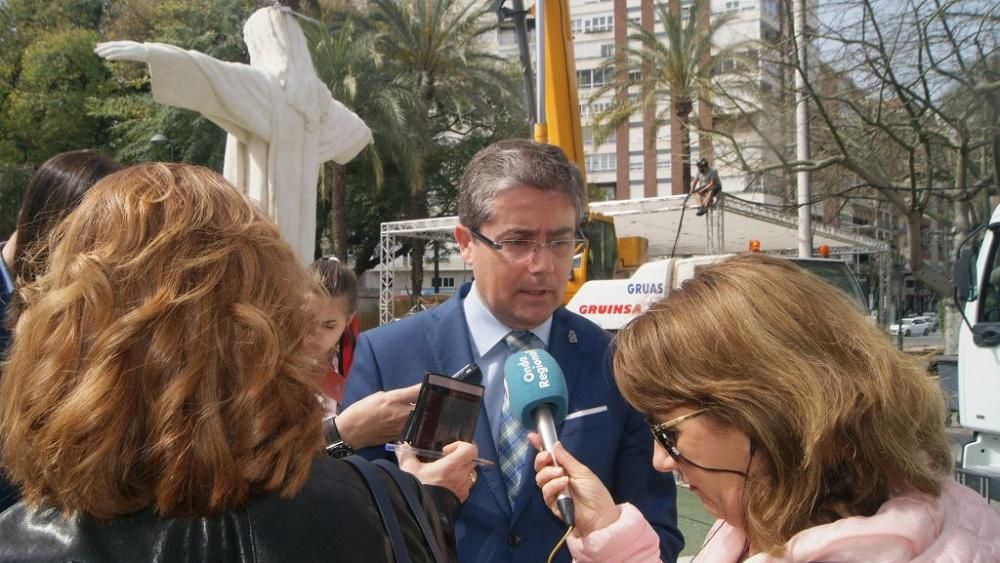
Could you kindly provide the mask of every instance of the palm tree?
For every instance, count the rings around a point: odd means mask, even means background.
[[[515,100],[516,84],[504,70],[503,62],[487,47],[486,38],[497,27],[488,3],[453,0],[374,0],[369,4],[368,23],[377,34],[378,49],[383,58],[411,77],[415,94],[421,104],[419,114],[408,124],[421,139],[413,154],[415,165],[407,171],[410,188],[409,219],[428,217],[427,189],[428,165],[435,147],[446,144],[463,135],[465,121],[476,112],[493,112],[492,108],[483,104],[483,99],[498,99],[496,95],[483,95],[484,90],[501,90]],[[422,289],[425,240],[413,240],[411,248],[411,284],[414,302],[418,299]]]
[[[374,179],[376,192],[383,189],[384,169],[387,162],[403,170],[413,170],[418,165],[414,158],[419,140],[410,121],[419,111],[419,100],[413,95],[414,85],[411,77],[386,64],[377,49],[378,34],[359,25],[354,14],[346,11],[327,15],[331,28],[319,29],[312,25],[307,35],[312,39],[314,61],[318,75],[330,89],[333,96],[357,113],[373,131],[374,143],[365,150],[361,159],[368,169],[366,176]],[[347,195],[347,167],[330,161],[324,166],[320,197],[330,199],[333,251],[338,258],[346,261],[348,252]]]
[[[647,143],[655,144],[656,133],[664,123],[679,123],[679,135],[671,134],[671,172],[683,167],[683,193],[690,190],[690,117],[694,109],[694,101],[710,87],[714,70],[721,61],[736,58],[737,46],[716,49],[713,41],[716,32],[729,21],[725,14],[714,17],[711,22],[699,24],[699,11],[707,8],[707,0],[696,0],[688,7],[686,16],[675,3],[680,0],[669,0],[669,4],[657,1],[654,5],[661,31],[645,29],[638,23],[630,22],[629,43],[600,66],[607,76],[612,76],[616,69],[626,68],[628,78],[623,82],[608,81],[590,97],[591,103],[612,90],[615,94],[612,106],[594,117],[594,137],[597,144],[603,143],[618,126],[628,122],[632,115],[648,107],[658,108],[657,102],[669,98],[671,104],[655,112],[652,134],[647,136]]]

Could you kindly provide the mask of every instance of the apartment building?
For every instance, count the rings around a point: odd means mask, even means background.
[[[672,170],[671,136],[679,133],[677,124],[668,122],[659,127],[654,126],[652,116],[638,112],[632,116],[627,127],[620,127],[599,145],[594,135],[593,118],[611,106],[613,93],[596,96],[602,86],[614,80],[614,73],[601,67],[634,30],[629,24],[651,27],[662,37],[662,28],[651,0],[570,0],[570,25],[574,38],[576,73],[588,181],[596,186],[606,199],[634,199],[684,193],[683,180],[678,170]],[[752,94],[734,85],[728,91],[725,76],[736,69],[736,60],[722,60],[717,70],[723,92],[710,98],[715,110],[708,112],[697,103],[691,118],[691,163],[705,155],[719,171],[724,189],[731,192],[750,191],[780,195],[787,180],[778,175],[749,177],[742,172],[741,159],[751,163],[766,162],[768,149],[747,122],[756,111]],[[778,96],[783,82],[790,79],[787,68],[777,62],[782,56],[783,40],[789,32],[782,18],[783,3],[779,0],[710,0],[710,18],[726,17],[728,21],[714,37],[718,47],[735,46],[743,61],[751,61],[749,80],[763,92]],[[497,31],[496,47],[501,56],[516,61],[518,54],[513,27],[508,25]],[[786,129],[793,126],[790,108],[779,119],[767,120],[766,127]],[[724,128],[726,135],[722,138],[699,134],[695,124],[700,119],[703,128]],[[669,99],[659,100],[655,113],[669,120]],[[680,0],[680,7],[684,16],[693,6],[693,0]],[[745,63],[740,79],[748,79]],[[778,138],[782,131],[771,131]]]

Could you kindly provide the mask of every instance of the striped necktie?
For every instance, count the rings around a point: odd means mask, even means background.
[[[513,508],[523,480],[523,468],[528,459],[531,448],[527,438],[527,432],[515,414],[511,411],[509,398],[505,392],[501,413],[501,417],[498,440],[498,452],[501,471],[504,478],[508,499]],[[513,353],[535,348],[543,348],[542,344],[531,332],[518,330],[509,332],[503,340]]]

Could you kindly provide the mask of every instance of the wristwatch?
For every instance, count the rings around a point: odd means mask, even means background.
[[[341,437],[335,421],[336,415],[331,415],[323,419],[323,427],[326,446],[325,447],[327,454],[334,458],[342,458],[355,454],[354,448],[347,444]]]

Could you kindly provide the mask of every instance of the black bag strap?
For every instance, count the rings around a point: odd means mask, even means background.
[[[355,468],[363,478],[374,498],[377,508],[390,540],[396,563],[411,563],[410,559],[397,517],[381,477],[367,460],[355,455],[342,458]]]
[[[385,471],[396,483],[402,493],[412,515],[419,525],[424,537],[425,542],[430,550],[435,563],[445,563],[445,559],[442,554],[424,510],[423,505],[413,488],[414,484],[420,485],[413,476],[404,472],[396,465],[385,459],[380,459],[372,462]]]

